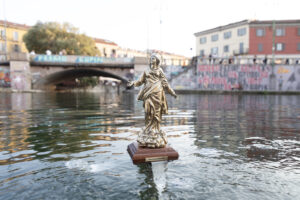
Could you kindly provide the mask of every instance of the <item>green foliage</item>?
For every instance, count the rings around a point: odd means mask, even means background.
[[[79,78],[80,83],[79,81],[80,86],[87,87],[89,86],[94,87],[99,83],[99,81],[98,77],[81,77],[83,78]]]
[[[34,50],[36,53],[45,54],[45,50],[50,50],[53,54],[57,54],[64,49],[68,55],[87,55],[91,56],[100,55],[100,53],[95,44],[94,40],[84,34],[80,34],[78,29],[67,23],[61,24],[54,22],[49,22],[45,23],[39,22],[34,26],[24,35],[23,40],[25,43],[28,50],[30,51]]]

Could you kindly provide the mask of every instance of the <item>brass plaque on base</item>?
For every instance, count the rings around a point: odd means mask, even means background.
[[[177,160],[179,156],[178,151],[177,153],[174,149],[167,145],[163,148],[152,148],[140,147],[137,142],[134,142],[129,145],[128,146],[127,150],[132,159],[132,160],[134,164],[138,164],[148,162],[168,161],[173,160]]]

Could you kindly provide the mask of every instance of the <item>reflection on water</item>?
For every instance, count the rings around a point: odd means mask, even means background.
[[[163,129],[167,132],[169,142],[180,154],[179,160],[171,162],[166,165],[156,163],[152,166],[147,164],[137,166],[133,165],[126,151],[127,145],[136,139],[136,135],[144,124],[143,103],[135,101],[136,95],[129,92],[121,95],[97,93],[44,93],[32,94],[26,93],[0,94],[0,199],[150,199],[258,199],[295,199],[300,195],[300,96],[252,95],[182,95],[176,100],[169,98],[169,115],[163,117]]]
[[[158,192],[158,198],[161,199],[168,199],[170,198],[166,198],[162,195],[164,191],[164,190],[168,189],[165,187],[167,186],[166,181],[167,176],[166,178],[167,163],[169,162],[165,161],[161,161],[163,162],[157,162],[151,163],[152,165],[153,183],[154,181],[156,188]]]

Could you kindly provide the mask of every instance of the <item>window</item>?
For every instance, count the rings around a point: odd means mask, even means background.
[[[5,52],[5,43],[0,42],[0,51]]]
[[[300,51],[300,43],[298,43],[297,46],[297,50]]]
[[[229,32],[224,32],[224,39],[229,39],[231,36],[231,31],[227,31]]]
[[[213,55],[217,55],[218,53],[218,47],[213,47],[215,48],[211,48],[211,54]]]
[[[19,45],[15,44],[14,47],[14,52],[19,52],[20,50]]]
[[[110,57],[116,57],[116,50],[115,49],[111,49],[111,52]]]
[[[200,44],[205,44],[206,42],[206,37],[202,37],[201,39],[200,37]]]
[[[204,50],[200,50],[200,56],[204,56]]]
[[[239,53],[242,54],[244,53],[244,43],[240,43],[239,46]]]
[[[300,36],[300,28],[298,28],[298,36]]]
[[[4,29],[3,29],[1,30],[0,31],[0,38],[5,39],[5,36],[6,34]]]
[[[265,30],[263,29],[256,29],[256,36],[261,37],[265,35]]]
[[[283,51],[284,50],[284,46],[286,46],[282,43],[276,43],[276,46],[275,44],[276,51]]]
[[[225,52],[229,52],[229,45],[225,45],[223,51]]]
[[[263,44],[258,44],[258,52],[262,52],[263,50]]]
[[[14,41],[18,41],[19,36],[18,38],[19,35],[18,32],[13,32],[13,39]]]
[[[211,37],[211,41],[217,41],[218,39],[218,34],[213,35]]]
[[[275,31],[275,35],[278,36],[284,36],[285,34],[285,29],[283,28],[277,28]]]
[[[237,30],[237,34],[238,36],[242,36],[246,34],[246,28],[241,28]]]

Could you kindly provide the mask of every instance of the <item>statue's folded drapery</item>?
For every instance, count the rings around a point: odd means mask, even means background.
[[[171,94],[176,95],[174,91],[170,87],[164,74],[161,68],[156,69],[151,69],[143,73],[139,80],[134,83],[135,87],[144,84],[144,86],[140,91],[138,95],[138,100],[142,100],[144,102],[145,116],[145,128],[143,132],[147,133],[145,137],[138,139],[141,144],[146,143],[152,143],[150,142],[153,138],[161,137],[162,143],[163,141],[162,147],[167,143],[165,134],[160,130],[160,125],[162,117],[162,114],[167,114],[168,110],[168,107],[165,94],[165,90]]]

